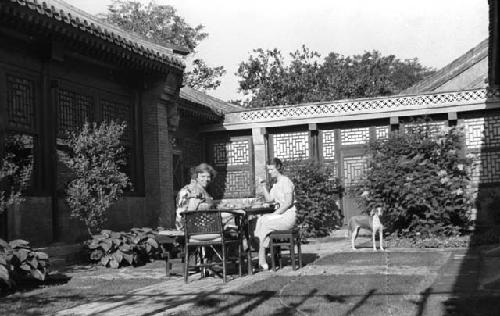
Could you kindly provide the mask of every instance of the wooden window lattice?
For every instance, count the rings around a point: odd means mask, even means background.
[[[35,101],[35,94],[34,81],[11,75],[7,75],[6,79],[7,89],[7,111],[9,128],[13,130],[21,130],[34,132],[35,128],[35,111],[34,107]]]
[[[227,166],[248,165],[250,159],[249,156],[249,140],[236,140],[234,141],[226,142],[222,142],[213,144],[213,161],[214,165],[219,166]]]
[[[109,122],[112,120],[120,124],[124,121],[127,125],[127,126],[122,136],[122,141],[129,142],[131,138],[130,134],[132,130],[130,126],[132,123],[131,119],[130,106],[126,104],[102,99],[100,102],[102,108],[102,112],[103,120]]]
[[[360,155],[356,157],[346,157],[343,159],[345,184],[347,186],[354,184],[362,177],[366,169],[366,159]]]
[[[370,132],[368,127],[364,128],[341,129],[341,134],[340,136],[342,145],[357,145],[364,144],[368,142],[370,138]]]
[[[295,132],[293,133],[273,134],[272,137],[273,153],[274,157],[282,159],[309,159],[309,136],[308,132]]]
[[[64,137],[67,131],[73,131],[83,126],[84,122],[92,120],[91,114],[93,103],[93,97],[88,96],[64,89],[59,89],[58,96],[58,134],[60,137]]]
[[[322,142],[321,146],[322,150],[322,154],[323,160],[328,161],[334,161],[335,159],[335,135],[334,130],[322,130],[321,133],[321,138]]]

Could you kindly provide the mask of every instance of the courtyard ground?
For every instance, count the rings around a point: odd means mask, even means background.
[[[211,277],[202,279],[197,275],[190,277],[190,282],[185,285],[179,273],[181,267],[174,267],[175,274],[168,279],[164,274],[164,262],[158,261],[139,268],[106,269],[91,267],[77,267],[58,274],[60,283],[32,289],[0,298],[0,314],[5,315],[217,315],[430,315],[500,315],[500,256],[487,254],[487,249],[441,249],[427,250],[405,249],[389,249],[384,252],[372,252],[369,241],[360,239],[362,249],[352,252],[346,239],[341,238],[311,242],[303,247],[306,264],[302,269],[294,271],[287,267],[277,272],[265,272],[233,279],[224,285],[220,279]]]

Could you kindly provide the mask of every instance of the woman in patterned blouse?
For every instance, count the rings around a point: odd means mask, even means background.
[[[216,176],[216,172],[213,167],[206,163],[201,163],[192,170],[191,175],[191,182],[180,190],[177,197],[176,222],[176,227],[179,231],[183,229],[183,225],[182,218],[180,214],[185,211],[201,210],[210,208],[213,204],[213,198],[207,193],[206,189],[209,184]]]

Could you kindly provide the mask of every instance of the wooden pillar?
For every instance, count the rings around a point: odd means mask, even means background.
[[[448,127],[456,126],[457,124],[457,113],[455,112],[451,112],[449,113],[448,114]]]
[[[399,130],[399,117],[395,116],[391,117],[390,118],[390,129],[391,131],[395,131]]]
[[[310,154],[310,159],[311,159],[316,162],[319,162],[320,158],[319,137],[318,133],[317,124],[315,123],[310,123],[308,126],[309,134]]]
[[[267,161],[267,148],[266,144],[267,132],[266,128],[252,128],[252,140],[254,148],[254,170],[255,168],[254,176],[256,181],[258,178],[265,179],[267,174],[265,169]]]

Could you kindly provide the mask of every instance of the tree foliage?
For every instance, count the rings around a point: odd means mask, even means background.
[[[434,72],[430,69],[421,65],[417,59],[409,60],[401,60],[392,55],[384,56],[378,51],[366,52],[360,55],[345,56],[332,52],[322,61],[320,54],[303,46],[300,50],[290,53],[290,62],[287,63],[278,49],[267,50],[255,49],[248,59],[240,64],[236,75],[240,77],[238,90],[250,98],[244,105],[251,107],[259,107],[294,104],[309,102],[328,101],[349,98],[384,96],[397,93],[421,80]]]
[[[418,233],[422,237],[457,235],[461,229],[467,227],[473,200],[469,177],[471,164],[471,160],[463,155],[461,139],[464,133],[456,126],[443,131],[437,130],[435,125],[420,123],[412,128],[411,133],[393,132],[386,141],[381,139],[370,143],[367,153],[367,169],[364,179],[351,189],[351,194],[358,198],[361,205],[367,212],[379,205],[384,207],[384,224],[388,231],[411,237]]]
[[[5,153],[0,162],[0,214],[10,207],[21,204],[24,200],[23,193],[29,185],[33,166],[33,156],[32,154],[25,156],[24,151],[26,140],[22,135],[8,135],[5,139]]]
[[[108,12],[101,16],[105,20],[118,26],[123,29],[140,35],[151,41],[164,46],[174,45],[188,48],[192,52],[194,52],[199,43],[208,37],[208,33],[203,31],[204,26],[200,24],[194,27],[188,24],[182,17],[178,15],[176,9],[170,5],[158,5],[152,1],[144,5],[138,1],[114,0],[108,8]],[[192,60],[192,70],[185,73],[184,79],[187,85],[193,88],[202,90],[215,89],[221,84],[220,78],[226,73],[222,66],[210,67],[200,58]]]
[[[68,185],[66,191],[66,200],[71,210],[71,216],[84,221],[90,233],[102,229],[102,225],[106,219],[106,212],[112,204],[122,196],[125,189],[131,185],[128,176],[119,169],[126,164],[122,158],[124,149],[120,144],[120,139],[126,127],[125,123],[119,124],[112,122],[103,122],[99,125],[95,123],[90,124],[86,122],[80,131],[71,133],[67,143],[72,152],[63,161],[73,172],[75,177]]]

